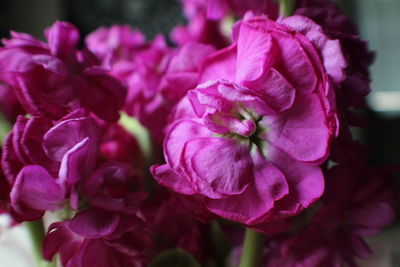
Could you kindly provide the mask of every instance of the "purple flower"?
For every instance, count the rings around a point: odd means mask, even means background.
[[[98,59],[86,50],[79,51],[75,49],[79,40],[79,33],[73,25],[65,22],[57,22],[44,32],[48,43],[42,42],[27,34],[12,32],[9,40],[3,40],[4,47],[0,49],[0,80],[11,86],[20,102],[26,111],[33,115],[42,116],[54,119],[59,119],[75,109],[83,107],[87,108],[101,118],[108,121],[116,121],[119,117],[118,111],[123,107],[126,93],[125,88],[115,79],[108,75],[106,70],[100,67]],[[107,102],[107,108],[103,107]]]
[[[138,30],[133,30],[127,25],[114,25],[110,27],[102,27],[93,32],[86,37],[85,42],[88,48],[97,56],[102,59],[103,62],[111,63],[115,63],[119,61],[130,60],[134,60],[132,51],[139,50],[145,45],[145,38],[143,34]]]
[[[324,189],[324,179],[319,165],[327,159],[331,140],[337,131],[332,81],[339,81],[342,76],[342,59],[337,41],[328,40],[317,25],[305,18],[297,16],[283,19],[280,24],[262,17],[256,17],[243,21],[234,31],[235,44],[212,55],[204,62],[200,80],[207,81],[188,93],[177,107],[172,117],[173,121],[167,130],[164,146],[165,165],[153,166],[151,170],[158,183],[181,194],[196,196],[206,209],[221,217],[261,228],[259,224],[270,223],[281,218],[296,215],[320,197]],[[268,227],[264,227],[264,231],[269,231]],[[288,26],[295,25],[295,30]]]
[[[102,28],[92,33],[87,37],[86,42],[91,49],[102,59],[104,65],[110,65],[112,75],[128,87],[128,92],[124,108],[128,115],[136,117],[145,126],[149,129],[154,139],[161,143],[163,136],[163,129],[166,123],[166,118],[172,106],[160,93],[163,86],[163,77],[167,70],[168,64],[173,51],[166,43],[162,35],[157,35],[152,42],[144,43],[140,37],[140,33],[132,30],[126,26],[114,26],[109,28]]]
[[[204,58],[216,50],[212,46],[196,43],[188,43],[177,49],[172,49],[168,47],[163,37],[158,35],[151,43],[143,43],[139,33],[124,26],[114,26],[109,28],[102,28],[94,32],[87,37],[86,42],[95,53],[102,58],[104,64],[111,64],[113,76],[128,85],[128,94],[124,110],[131,116],[138,118],[141,123],[149,129],[154,140],[161,144],[164,137],[164,128],[167,122],[167,118],[174,105],[186,94],[187,90],[194,88],[199,82],[199,68]]]
[[[19,116],[13,130],[7,137],[3,148],[2,167],[11,189],[10,195],[11,209],[18,214],[19,220],[34,220],[41,217],[46,210],[56,210],[64,207],[64,199],[70,199],[72,208],[77,206],[76,199],[77,194],[75,186],[93,170],[96,161],[98,141],[97,128],[93,119],[85,114],[82,110],[77,110],[55,123],[49,120],[36,117],[29,119]]]
[[[80,210],[71,220],[55,223],[50,226],[49,231],[45,238],[43,248],[44,257],[49,260],[58,252],[64,266],[89,266],[94,264],[98,266],[144,266],[146,259],[143,251],[150,244],[149,236],[142,220],[137,216],[140,207],[147,194],[143,192],[129,192],[131,168],[129,164],[110,162],[99,167],[79,185],[84,202]]]

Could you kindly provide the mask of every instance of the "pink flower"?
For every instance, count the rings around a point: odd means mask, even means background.
[[[172,117],[173,121],[167,130],[164,146],[165,165],[151,167],[153,175],[159,183],[179,193],[198,197],[207,210],[221,217],[249,225],[258,225],[298,214],[320,197],[324,189],[324,179],[319,165],[327,159],[331,140],[337,131],[332,80],[341,78],[341,53],[337,42],[326,38],[318,26],[306,18],[297,16],[281,20],[281,24],[261,17],[256,17],[242,22],[234,31],[236,43],[212,55],[204,62],[201,74],[202,81],[214,80],[200,85],[189,93],[177,107]],[[267,226],[263,231],[269,231]],[[290,28],[292,24],[297,28]]]
[[[164,135],[163,130],[166,123],[166,117],[171,109],[171,105],[160,93],[163,86],[163,77],[167,70],[170,59],[173,51],[167,45],[163,36],[159,35],[150,43],[137,52],[134,60],[127,65],[124,72],[117,74],[119,78],[128,84],[128,94],[124,109],[128,115],[136,117],[143,125],[149,129],[152,136],[158,143],[161,143]]]
[[[90,51],[102,59],[103,62],[112,63],[123,60],[134,60],[132,51],[138,50],[145,45],[145,38],[143,34],[138,30],[133,30],[127,25],[114,25],[110,27],[102,27],[93,32],[86,37],[85,42]]]
[[[131,116],[138,118],[141,123],[149,129],[154,140],[161,144],[164,137],[164,128],[167,122],[167,118],[174,105],[186,94],[187,90],[194,88],[199,82],[199,68],[204,58],[216,50],[212,47],[204,44],[188,43],[175,50],[169,47],[162,36],[157,36],[151,43],[143,43],[139,33],[124,26],[114,26],[110,28],[102,28],[89,35],[86,40],[89,47],[102,58],[104,64],[111,64],[112,69],[111,74],[122,82],[127,84],[129,89],[125,107],[125,111]]]
[[[160,94],[163,86],[163,77],[166,73],[173,50],[167,46],[164,36],[158,35],[152,42],[144,43],[139,32],[132,30],[126,26],[114,26],[109,28],[102,28],[90,34],[86,40],[87,46],[102,59],[104,65],[109,65],[111,68],[111,74],[128,87],[128,92],[124,107],[128,115],[136,117],[141,123],[149,129],[154,139],[160,143],[162,142],[163,134],[163,129],[166,123],[166,118],[171,108],[171,104]]]
[[[48,117],[52,119],[59,119],[71,111],[81,107],[87,108],[101,118],[108,121],[116,121],[119,117],[118,111],[122,108],[126,93],[125,88],[116,80],[107,74],[107,71],[99,66],[98,59],[86,50],[79,51],[75,50],[79,40],[79,33],[73,25],[65,22],[57,22],[44,32],[49,43],[42,42],[27,34],[12,32],[10,40],[3,40],[5,47],[0,49],[0,80],[11,86],[25,110],[30,114]],[[103,107],[107,102],[107,108]]]

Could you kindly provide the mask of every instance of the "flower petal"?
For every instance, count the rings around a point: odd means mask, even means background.
[[[205,206],[214,213],[224,218],[249,225],[258,224],[264,222],[266,216],[270,213],[274,206],[274,203],[289,193],[287,183],[284,176],[280,170],[265,160],[257,160],[253,169],[254,181],[242,194],[221,199],[208,199]]]
[[[328,155],[329,149],[329,145],[332,134],[332,130],[328,126],[326,115],[317,95],[314,94],[300,96],[297,98],[292,108],[276,116],[271,115],[265,118],[263,122],[267,130],[262,138],[268,141],[271,145],[275,146],[284,151],[297,160],[305,162],[310,162],[318,164],[323,162]]]
[[[36,165],[28,165],[22,169],[16,179],[10,195],[11,205],[17,212],[23,215],[28,210],[44,211],[49,210],[56,210],[62,208],[65,195],[65,190],[43,167]]]
[[[77,234],[78,234],[87,238],[95,238],[106,237],[116,230],[120,220],[120,216],[116,213],[105,211],[99,209],[91,208],[77,214],[70,222],[70,229]]]
[[[271,36],[258,27],[245,23],[241,24],[238,42],[236,68],[236,77],[235,81],[241,84],[245,81],[254,81],[263,75],[265,71],[269,69],[276,57],[274,55],[276,52],[272,44]]]

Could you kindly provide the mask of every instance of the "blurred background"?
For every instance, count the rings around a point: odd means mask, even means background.
[[[372,92],[368,98],[369,107],[364,111],[369,121],[369,126],[357,133],[363,142],[369,144],[371,155],[371,164],[400,164],[400,69],[399,65],[400,59],[400,0],[341,0],[340,4],[348,15],[358,24],[362,38],[369,41],[370,49],[376,52],[376,60],[371,70],[372,78]],[[150,39],[158,33],[168,34],[174,26],[184,22],[179,2],[175,0],[29,0],[0,0],[0,37],[8,37],[10,29],[17,31],[29,33],[43,39],[43,30],[57,20],[64,20],[74,23],[81,31],[83,36],[99,27],[114,24],[129,24],[141,30]],[[377,238],[371,241],[373,246],[378,252],[373,262],[366,262],[364,266],[375,266],[379,267],[400,266],[400,231],[394,226]],[[8,237],[3,233],[0,226],[0,266],[18,266],[16,262],[5,264],[5,260],[10,257],[10,243],[3,243]],[[6,220],[0,220],[0,225],[8,224]],[[29,256],[25,255],[24,261],[29,260]],[[17,236],[24,235],[18,231]],[[5,259],[2,255],[9,255]]]

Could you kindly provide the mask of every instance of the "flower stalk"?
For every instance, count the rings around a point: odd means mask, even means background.
[[[296,4],[296,0],[279,0],[279,12],[280,16],[281,16],[285,17],[290,16],[293,14]]]
[[[40,219],[32,222],[26,222],[25,224],[27,229],[31,240],[32,246],[32,248],[37,265],[37,266],[42,267],[56,267],[56,261],[48,262],[43,259],[42,254],[42,245],[44,237],[45,232],[44,231],[44,226],[43,221],[44,220]]]
[[[4,142],[5,138],[7,135],[11,130],[11,126],[9,122],[7,120],[2,112],[0,112],[0,144],[1,146]]]
[[[261,266],[262,257],[263,255],[265,236],[264,234],[257,232],[249,228],[246,228],[244,243],[239,267],[257,267]]]

